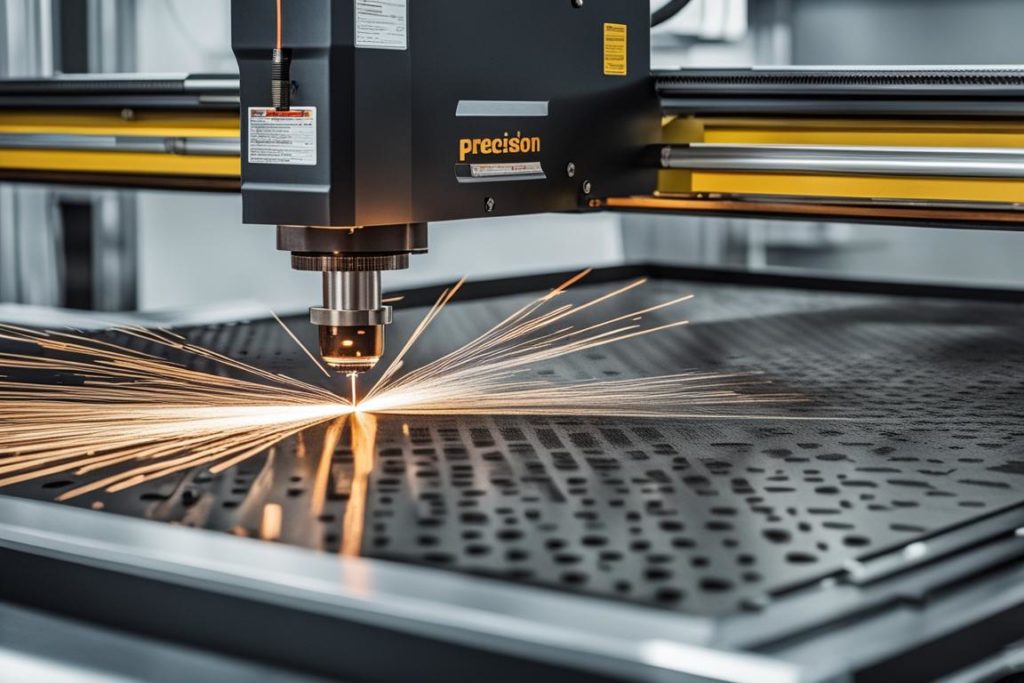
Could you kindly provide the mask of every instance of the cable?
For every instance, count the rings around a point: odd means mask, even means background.
[[[282,5],[282,0],[276,0],[276,16],[277,20],[276,31],[276,47],[279,52],[282,48]]]
[[[276,46],[272,54],[271,94],[273,107],[280,111],[286,111],[290,109],[291,80],[290,75],[290,51],[283,49],[282,31],[283,25],[282,0],[276,0],[276,14],[277,18],[276,39]]]
[[[651,21],[651,26],[656,27],[666,22],[675,16],[690,4],[691,0],[668,0],[668,2],[652,14]]]

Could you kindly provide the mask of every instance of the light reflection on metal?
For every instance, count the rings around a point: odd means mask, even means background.
[[[353,469],[350,492],[344,516],[341,554],[347,556],[357,556],[361,554],[362,542],[365,528],[367,501],[369,489],[369,479],[374,469],[376,460],[377,417],[369,413],[355,412],[349,418],[353,459]]]
[[[332,421],[328,426],[323,437],[320,460],[317,467],[314,482],[311,507],[314,516],[319,517],[324,513],[324,509],[330,477],[332,459],[344,428],[344,418],[339,418]]]
[[[283,525],[283,509],[280,504],[272,503],[263,507],[260,525],[260,539],[267,541],[276,541],[280,539]]]
[[[81,482],[58,497],[63,501],[98,491],[114,493],[179,472],[205,467],[214,475],[264,452],[286,438],[317,424],[353,412],[349,402],[322,388],[263,370],[194,345],[174,333],[131,327],[116,330],[131,339],[152,344],[158,351],[151,353],[68,332],[44,332],[0,324],[0,339],[21,346],[20,352],[0,353],[3,369],[65,377],[65,383],[44,384],[25,379],[0,378],[0,487],[59,474],[74,474]],[[156,354],[160,351],[173,351],[239,375],[231,377],[195,370]],[[106,475],[88,481],[87,474]]]

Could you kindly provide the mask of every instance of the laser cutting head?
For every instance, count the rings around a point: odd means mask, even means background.
[[[325,364],[340,373],[357,374],[374,369],[385,351],[385,327],[393,321],[392,308],[383,304],[382,271],[408,268],[410,254],[427,251],[427,230],[423,223],[365,228],[322,228],[283,226],[278,229],[278,249],[292,252],[293,269],[322,273],[323,305],[310,309],[310,320],[318,329],[320,353]]]
[[[650,9],[645,3],[602,0],[569,3],[546,0],[449,0],[444,3],[389,2],[383,20],[377,3],[349,0],[232,1],[232,40],[239,67],[241,126],[241,188],[244,223],[279,225],[279,248],[292,253],[294,268],[326,274],[324,307],[311,311],[325,361],[342,370],[368,371],[380,356],[390,314],[379,300],[380,272],[408,268],[408,255],[426,251],[426,222],[588,210],[596,198],[648,195],[657,187],[656,166],[642,162],[647,150],[661,141],[662,111],[649,67]]]

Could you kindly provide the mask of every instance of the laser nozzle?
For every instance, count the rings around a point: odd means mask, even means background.
[[[320,352],[325,364],[336,371],[347,374],[367,372],[376,366],[384,352],[384,325],[370,325],[368,326],[319,326],[319,340]]]

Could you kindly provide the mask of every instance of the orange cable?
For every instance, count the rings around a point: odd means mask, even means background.
[[[276,46],[278,50],[282,50],[282,0],[276,0],[277,23],[276,36]]]

